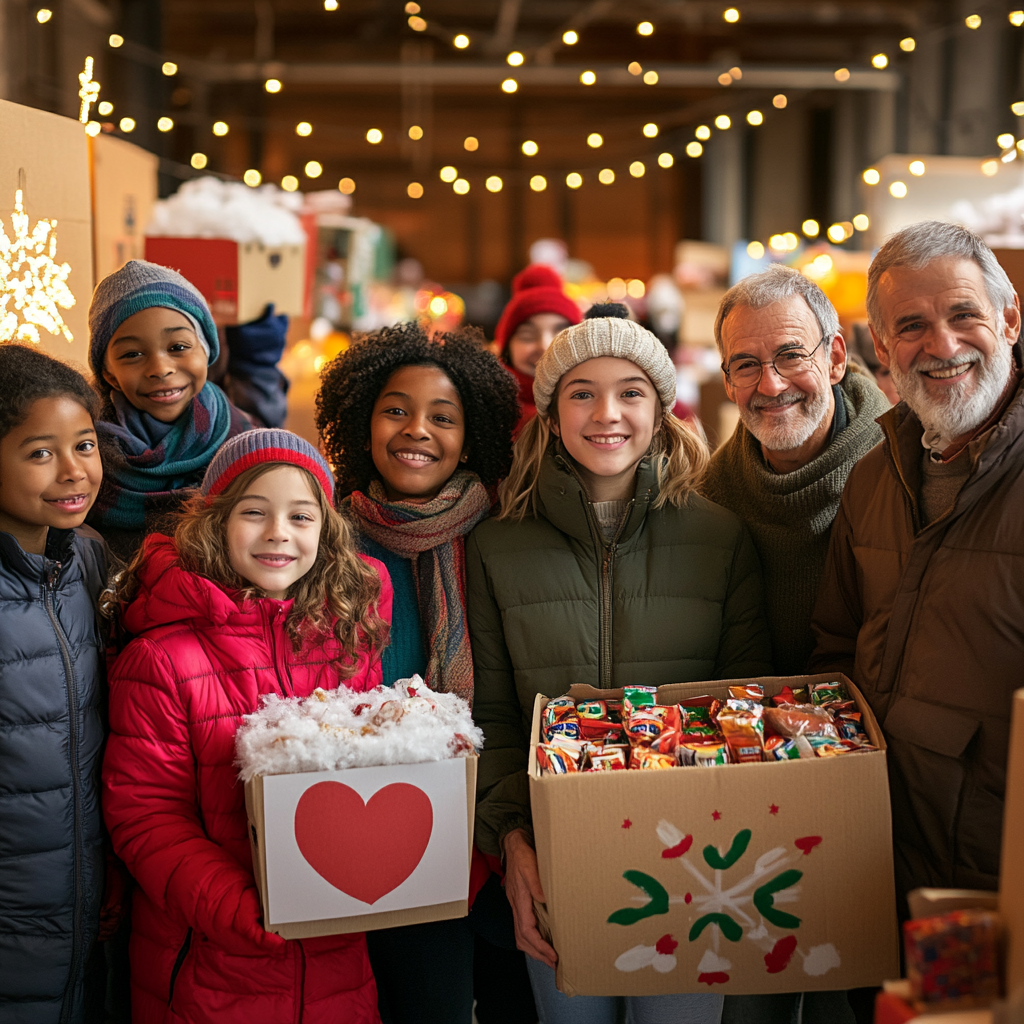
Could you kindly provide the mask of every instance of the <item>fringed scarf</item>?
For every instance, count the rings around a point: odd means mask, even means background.
[[[175,498],[184,498],[201,483],[205,471],[217,450],[225,440],[252,427],[251,422],[230,403],[220,388],[208,381],[186,411],[172,423],[166,424],[134,407],[117,390],[110,393],[116,420],[97,420],[96,427],[104,451],[105,473],[99,496],[88,520],[100,529],[141,530],[145,528],[147,511],[165,511]]]
[[[494,502],[477,474],[459,469],[433,500],[420,504],[407,501],[389,501],[380,482],[372,480],[367,493],[352,492],[350,506],[359,530],[384,548],[411,561],[422,622],[430,638],[426,682],[433,690],[454,693],[473,703],[473,664],[465,610],[465,535],[487,515]]]

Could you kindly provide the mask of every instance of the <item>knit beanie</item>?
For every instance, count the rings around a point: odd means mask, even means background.
[[[316,448],[304,439],[287,430],[275,428],[247,430],[226,441],[218,450],[207,469],[200,489],[201,493],[211,499],[225,490],[237,476],[249,468],[270,463],[285,463],[307,470],[318,480],[329,502],[333,505],[334,484],[333,475],[327,462]]]
[[[502,361],[508,363],[507,353],[509,341],[519,325],[533,316],[542,313],[553,313],[564,317],[572,324],[580,323],[580,313],[577,304],[564,293],[562,278],[550,267],[542,264],[534,264],[521,271],[512,281],[512,297],[504,310],[495,330],[495,338],[500,348]]]
[[[202,294],[184,277],[174,270],[143,260],[131,260],[120,269],[102,280],[95,289],[89,311],[90,344],[89,357],[91,366],[98,379],[102,377],[105,353],[110,341],[120,325],[134,314],[153,307],[165,307],[182,313],[189,319],[208,355],[208,365],[216,361],[219,351],[218,333],[208,306]]]
[[[664,411],[672,411],[676,401],[676,374],[675,367],[665,347],[655,335],[628,317],[628,308],[616,302],[592,306],[581,323],[560,332],[537,364],[533,388],[538,413],[546,417],[557,386],[564,374],[581,363],[594,358],[606,356],[629,360],[642,369],[657,389]]]

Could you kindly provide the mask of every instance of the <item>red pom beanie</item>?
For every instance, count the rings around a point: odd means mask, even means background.
[[[518,326],[536,314],[551,313],[565,317],[571,325],[579,324],[581,317],[577,304],[564,293],[562,279],[551,267],[541,264],[534,264],[521,271],[512,281],[512,297],[504,310],[495,330],[495,338],[499,345],[502,360],[508,364],[508,344]]]

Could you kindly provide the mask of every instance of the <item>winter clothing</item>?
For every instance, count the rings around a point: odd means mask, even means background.
[[[115,849],[139,884],[134,899],[132,948],[133,1018],[146,1024],[290,1022],[377,1022],[376,995],[362,934],[288,942],[263,931],[251,863],[243,791],[234,766],[234,735],[244,715],[254,712],[263,693],[308,696],[316,687],[364,690],[380,684],[380,667],[362,654],[355,674],[342,681],[331,659],[338,649],[332,636],[295,652],[284,625],[292,602],[267,599],[241,601],[208,579],[182,570],[171,538],[150,535],[138,595],[124,615],[125,628],[136,637],[119,655],[110,674],[111,733],[104,764],[104,811]],[[381,576],[380,615],[391,620],[391,587],[384,567],[366,558]]]
[[[144,260],[131,260],[117,271],[103,279],[95,289],[89,311],[90,346],[89,353],[90,365],[97,378],[101,378],[107,346],[120,325],[134,314],[153,307],[164,307],[183,313],[191,322],[211,364],[216,361],[219,353],[219,343],[217,329],[205,299],[195,286],[176,271]]]
[[[533,395],[534,378],[523,373],[513,367],[506,367],[516,380],[518,387],[517,399],[520,409],[520,416],[515,428],[513,438],[518,437],[526,423],[536,415],[536,407]]]
[[[919,507],[922,425],[904,402],[880,418],[886,438],[851,471],[836,520],[813,624],[817,640],[811,671],[845,671],[863,691],[887,739],[898,895],[918,886],[997,889],[1011,703],[1024,667],[1024,579],[1019,570],[1024,541],[1024,385],[1018,384],[1003,414],[969,443],[970,475],[949,511],[925,527]]]
[[[580,323],[560,332],[537,364],[533,390],[537,411],[546,417],[559,381],[565,373],[586,360],[601,357],[615,357],[629,360],[645,372],[657,390],[665,412],[671,412],[676,402],[676,372],[670,356],[657,337],[639,324],[622,316],[589,316]]]
[[[333,506],[334,480],[329,465],[317,449],[307,441],[292,432],[280,429],[253,429],[236,436],[221,446],[207,468],[199,491],[211,499],[222,492],[243,472],[256,466],[271,463],[286,463],[308,471],[320,484],[329,503]]]
[[[89,1021],[83,986],[86,963],[97,933],[104,886],[104,850],[99,798],[104,696],[102,644],[95,605],[106,580],[106,559],[103,541],[92,531],[49,529],[45,555],[27,554],[10,534],[0,532],[0,832],[0,1019],[6,1024],[51,1024]]]
[[[565,294],[562,279],[551,267],[541,264],[534,264],[526,268],[514,277],[512,284],[512,298],[505,308],[495,330],[495,338],[500,350],[502,360],[508,365],[508,344],[517,327],[533,316],[544,313],[556,314],[565,318],[572,324],[580,323],[580,313],[578,305]]]
[[[762,610],[759,567],[749,535],[735,515],[693,494],[683,507],[650,508],[659,494],[655,465],[646,457],[639,463],[635,491],[613,542],[603,541],[585,489],[559,441],[545,455],[536,485],[538,515],[519,522],[486,520],[472,533],[467,549],[467,600],[476,674],[475,719],[485,732],[485,747],[480,759],[476,843],[486,853],[499,855],[499,841],[512,829],[529,826],[530,816],[526,772],[528,737],[536,694],[561,695],[575,682],[603,688],[754,676],[770,672],[770,647]]]
[[[233,403],[267,427],[281,427],[286,419],[289,382],[277,367],[285,349],[288,327],[288,316],[274,313],[274,305],[269,303],[262,315],[255,320],[245,324],[226,326],[225,332],[229,358],[226,375],[221,385]]]
[[[851,370],[837,387],[837,422],[841,411],[846,426],[835,434],[823,451],[806,465],[790,473],[776,473],[763,456],[761,444],[741,422],[730,439],[715,452],[701,492],[709,499],[735,512],[750,530],[763,570],[768,625],[772,639],[774,670],[782,675],[801,674],[814,647],[811,618],[827,554],[830,533],[845,482],[856,462],[881,440],[881,430],[875,421],[888,407],[887,400],[868,376]]]
[[[488,514],[494,501],[476,474],[463,469],[455,472],[435,498],[425,503],[388,501],[381,482],[372,480],[367,493],[353,491],[349,503],[358,531],[381,546],[411,562],[423,627],[427,630],[428,663],[425,681],[434,691],[454,693],[473,703],[473,663],[465,617],[465,535]]]

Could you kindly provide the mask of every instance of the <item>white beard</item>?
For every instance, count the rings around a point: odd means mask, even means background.
[[[916,414],[927,432],[934,432],[948,443],[976,429],[991,415],[1006,386],[1011,372],[1012,352],[1009,345],[1000,343],[989,358],[985,358],[979,350],[973,349],[950,360],[938,360],[919,355],[908,372],[902,371],[893,359],[890,368],[893,381],[900,396]],[[966,378],[948,390],[944,399],[938,399],[929,393],[921,371],[946,369],[973,362],[974,367]]]
[[[773,398],[768,398],[755,394],[747,407],[740,407],[739,416],[744,425],[763,447],[770,451],[790,451],[801,447],[821,425],[829,409],[830,385],[812,395],[796,390],[785,392]],[[787,416],[788,423],[766,423],[758,408],[790,404],[794,406],[793,412]]]

